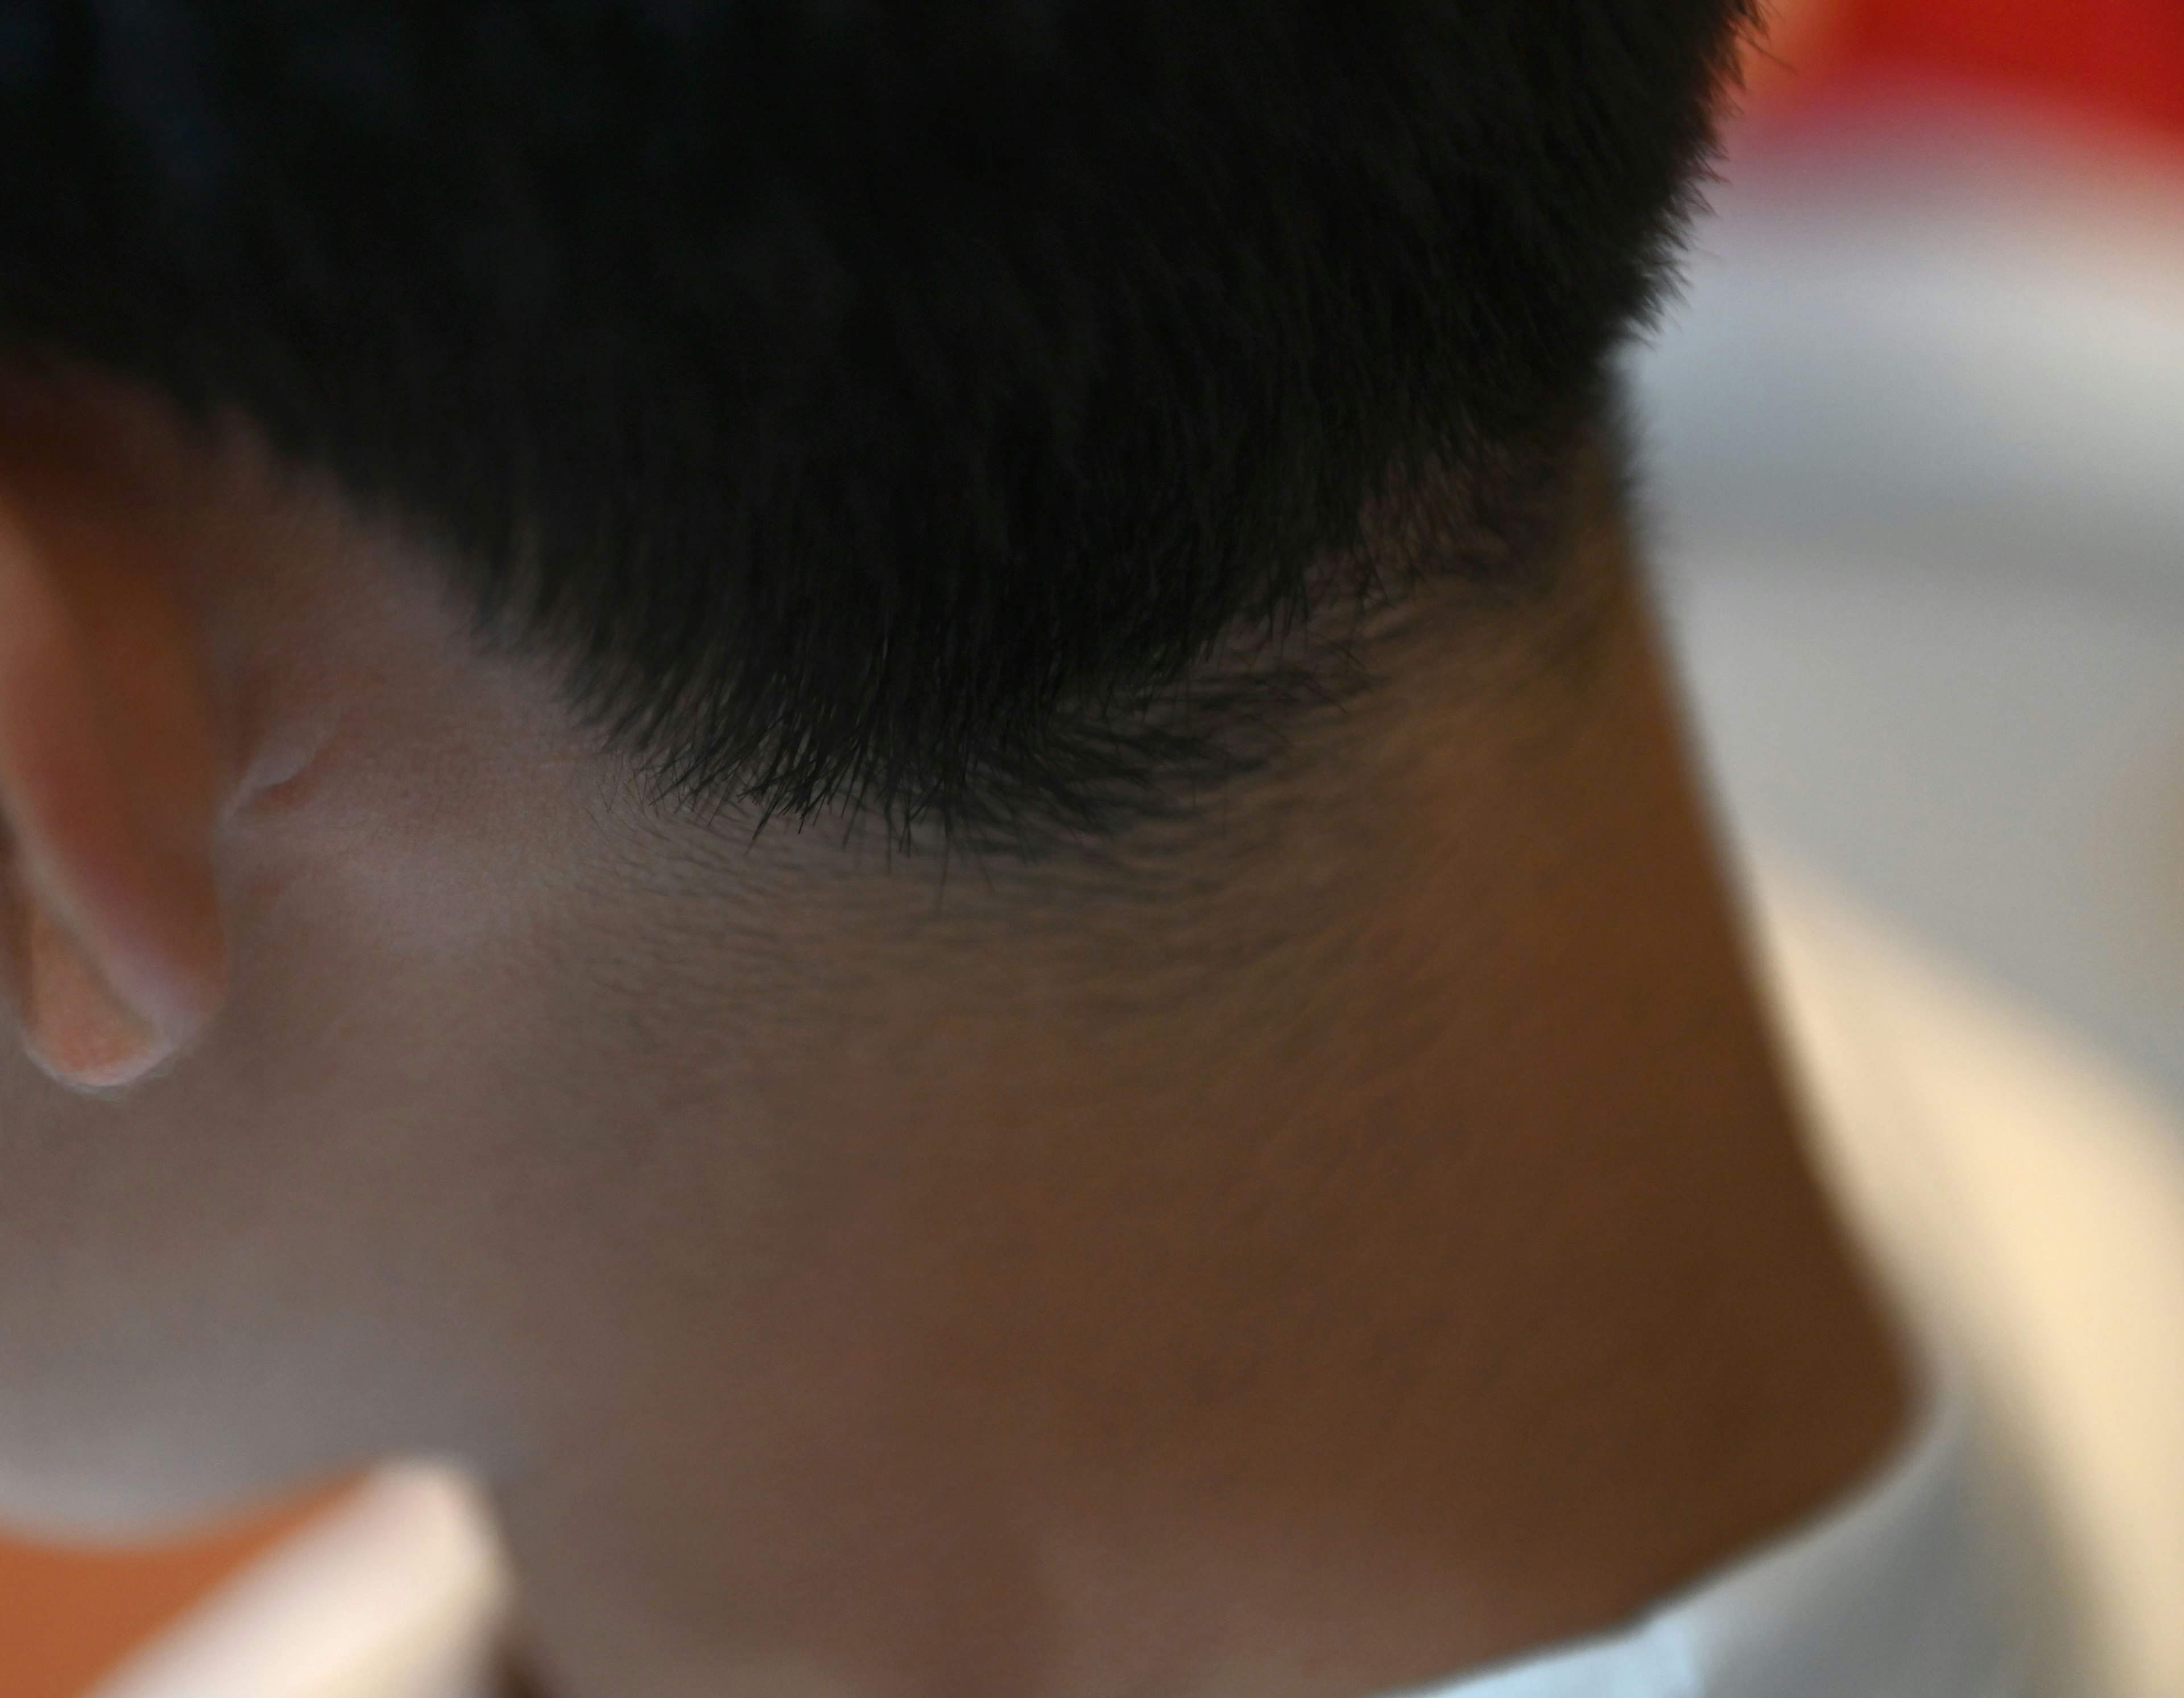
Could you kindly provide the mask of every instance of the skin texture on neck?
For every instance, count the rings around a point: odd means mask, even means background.
[[[192,1047],[117,1097],[70,1093],[19,1056],[0,1065],[0,1510],[60,1526],[125,1530],[390,1451],[435,1451],[476,1466],[500,1505],[538,1684],[556,1698],[1365,1698],[1609,1624],[1848,1487],[1892,1443],[1904,1398],[1889,1346],[1801,1155],[1618,527],[1594,525],[1558,610],[1414,610],[1372,653],[1378,687],[1304,720],[1271,769],[1098,857],[1028,868],[908,858],[821,829],[744,836],[644,807],[533,660],[480,647],[416,549],[250,449],[98,397],[11,420],[0,477],[39,451],[14,502],[34,559],[102,552],[162,572],[214,706],[212,827],[230,987]]]
[[[1164,899],[958,879],[944,905],[872,923],[866,979],[805,1030],[792,1159],[777,1225],[744,1230],[738,1278],[661,1301],[682,1325],[618,1390],[613,1422],[503,1501],[535,1644],[570,1691],[1328,1697],[1393,1690],[1613,1623],[1837,1493],[1885,1451],[1903,1414],[1897,1370],[1798,1151],[1646,625],[1623,562],[1610,559],[1568,654],[1452,643],[1445,660],[1399,655],[1388,683],[1291,752],[1279,790],[1239,804],[1227,865]]]

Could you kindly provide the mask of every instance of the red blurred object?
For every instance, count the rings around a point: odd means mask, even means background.
[[[1797,108],[1831,102],[1869,86],[1936,84],[2029,97],[2042,103],[2184,138],[2184,0],[1828,0],[1788,52],[1795,73],[1770,92]]]

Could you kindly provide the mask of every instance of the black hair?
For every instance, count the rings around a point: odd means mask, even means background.
[[[1387,489],[1440,475],[1473,489],[1539,481],[1594,405],[1610,345],[1653,298],[1749,0],[0,0],[0,342],[89,362],[149,384],[199,415],[237,409],[292,460],[330,470],[360,508],[421,531],[449,560],[483,625],[544,643],[565,665],[573,699],[673,794],[802,816],[838,804],[877,808],[893,823],[1039,818],[1096,826],[1195,734],[1147,708],[1240,629],[1303,612],[1318,563],[1358,546],[1361,513]],[[1506,571],[1507,548],[1468,550],[1451,570]]]

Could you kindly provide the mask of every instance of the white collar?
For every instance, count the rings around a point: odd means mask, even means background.
[[[1979,1523],[1961,1394],[1941,1395],[1915,1440],[1884,1474],[1847,1503],[1651,1612],[1624,1630],[1433,1689],[1418,1698],[2008,1698],[2024,1690],[2025,1649],[2015,1641]]]

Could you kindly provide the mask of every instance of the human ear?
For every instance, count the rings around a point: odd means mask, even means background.
[[[193,630],[159,565],[114,527],[70,526],[0,481],[0,810],[8,833],[0,903],[7,918],[10,977],[25,1047],[57,1079],[85,1088],[119,1088],[142,1077],[188,1044],[213,1016],[225,983],[226,946],[210,849],[219,778],[217,725]]]

